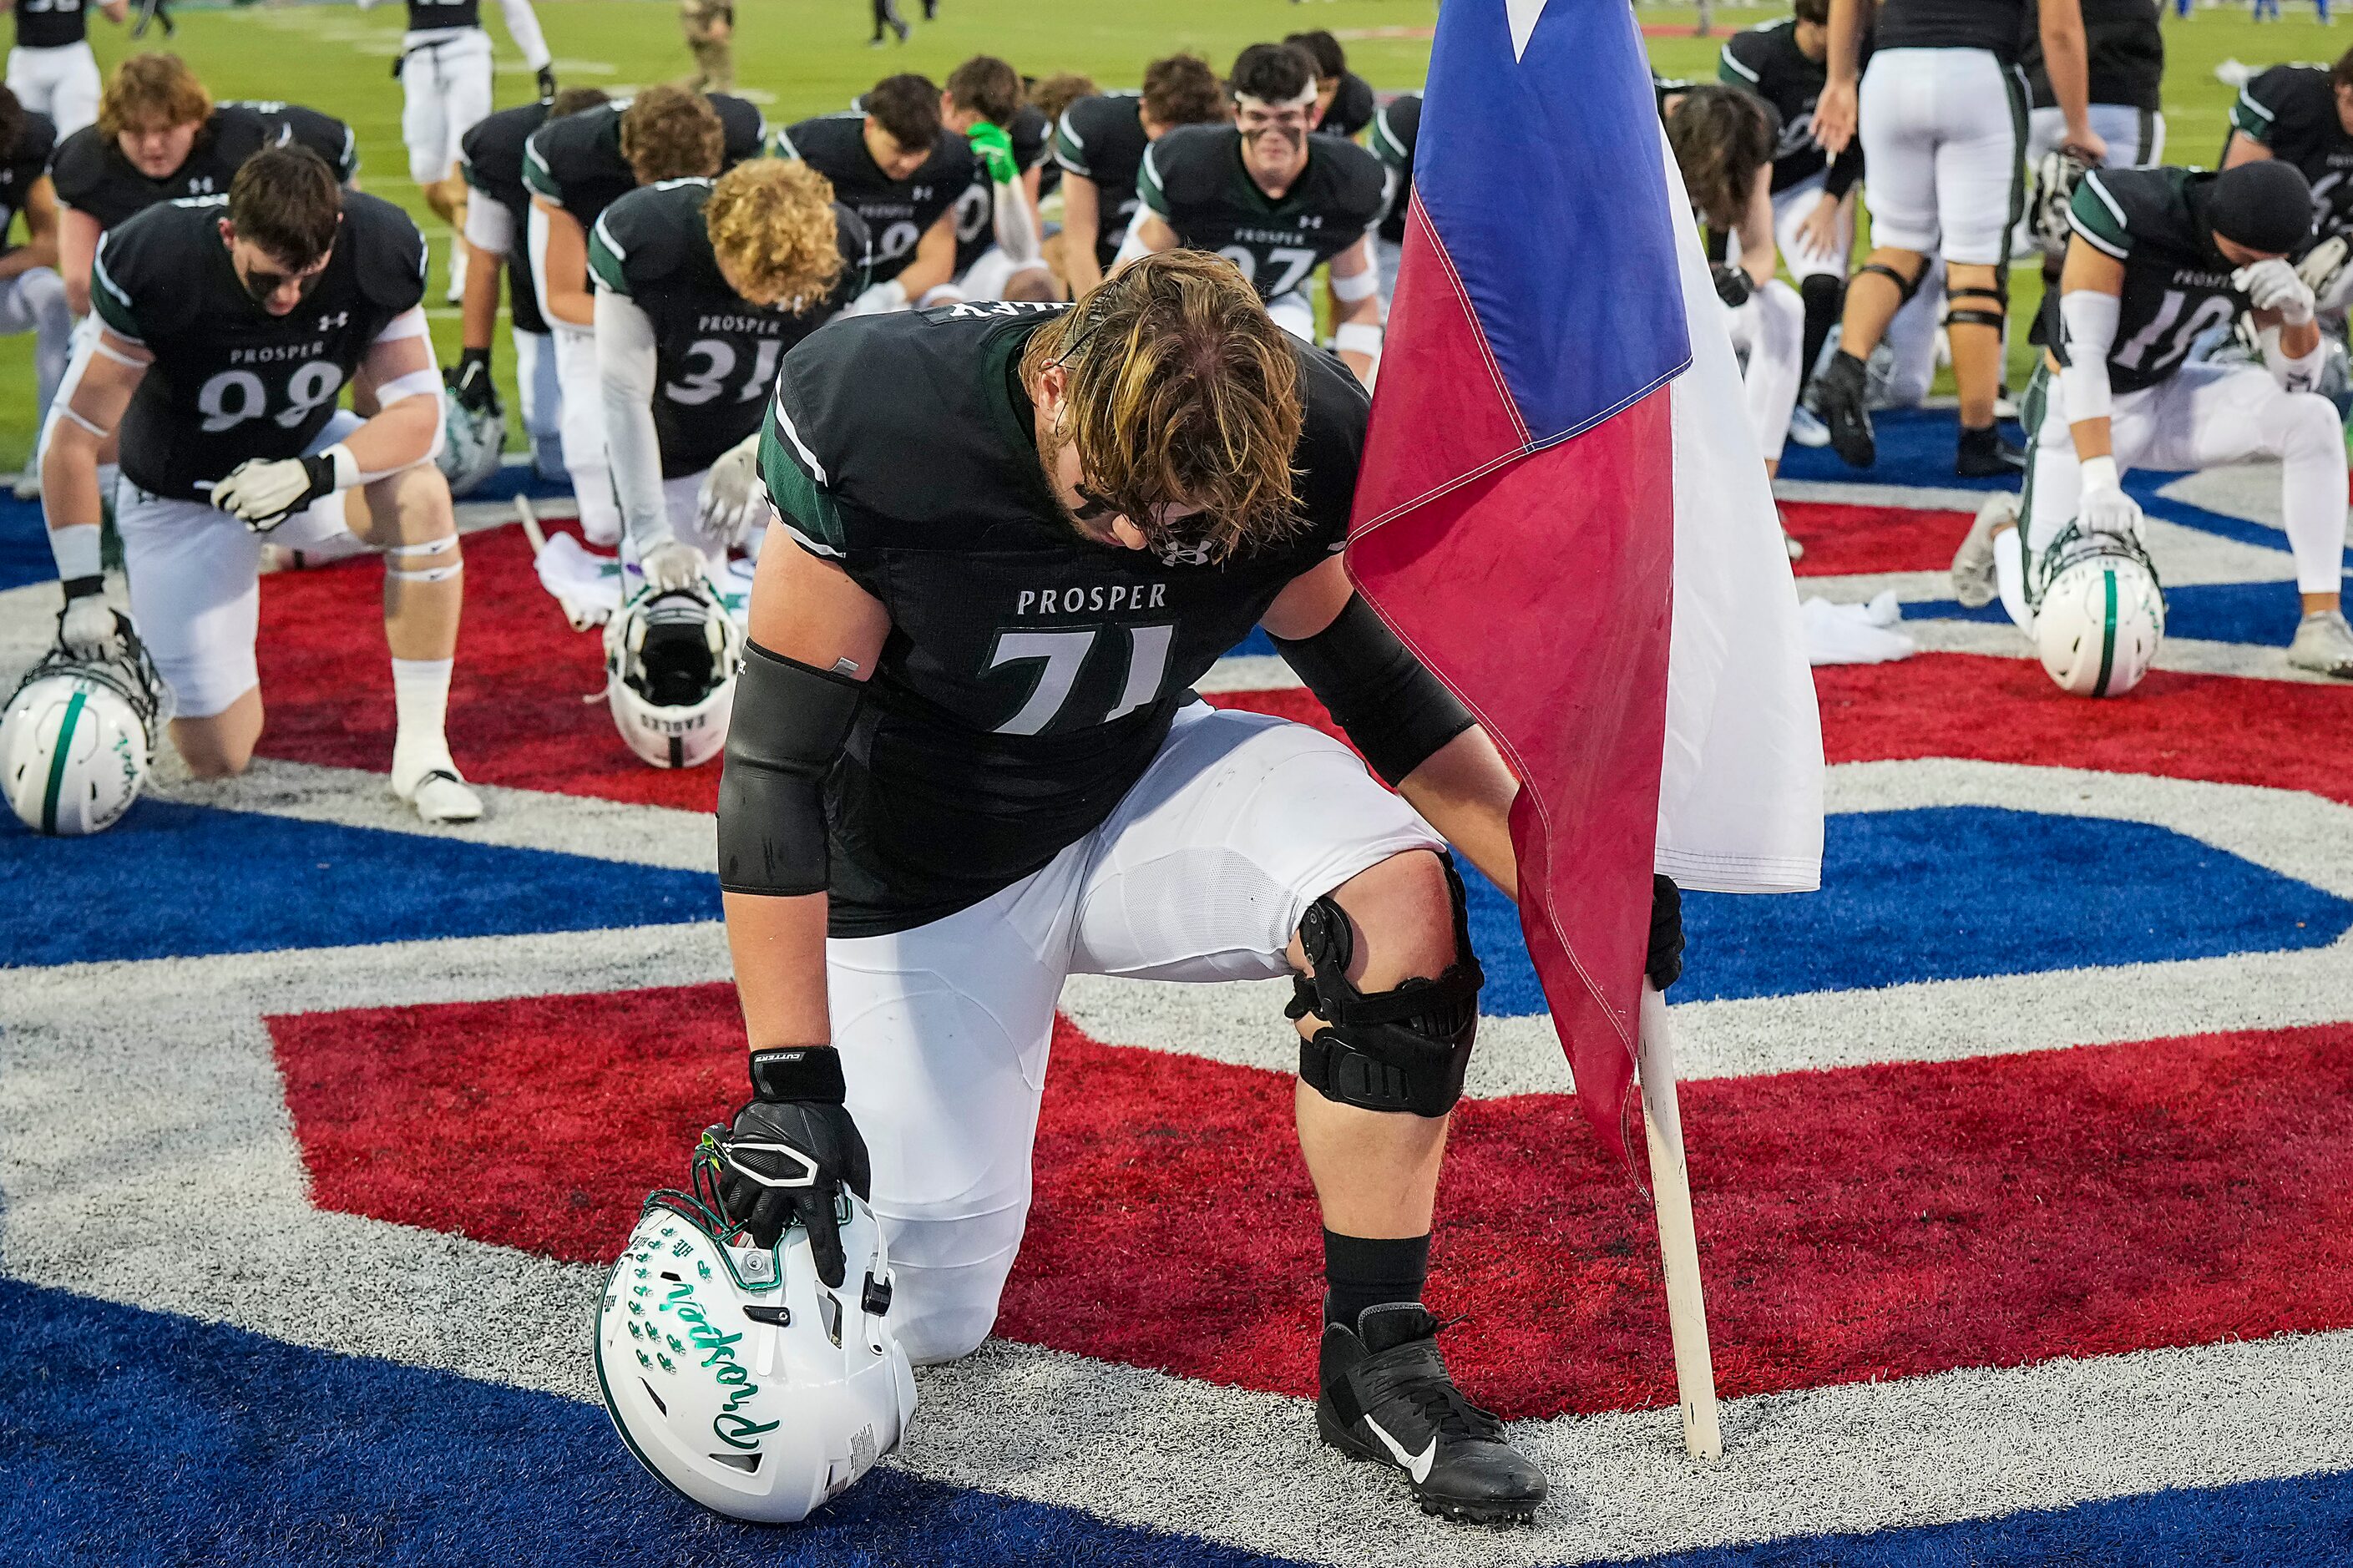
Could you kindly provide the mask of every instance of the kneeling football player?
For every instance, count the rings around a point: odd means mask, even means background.
[[[2267,458],[2280,462],[2282,514],[2304,610],[2286,653],[2290,666],[2322,675],[2353,679],[2353,635],[2339,607],[2348,493],[2347,451],[2336,407],[2316,390],[2325,358],[2313,293],[2284,258],[2306,239],[2312,201],[2306,176],[2286,162],[2255,162],[2214,174],[2177,167],[2094,170],[2084,175],[2069,208],[2072,227],[2045,363],[2029,393],[2030,473],[2021,529],[2014,509],[1984,509],[1953,563],[1955,587],[1965,604],[1985,604],[1998,594],[2016,623],[2031,629],[2047,552],[2072,522],[2080,534],[2141,535],[2142,508],[2121,486],[2133,468],[2191,471]],[[2264,366],[2190,362],[2199,339],[2226,327],[2248,310],[2264,340]]]
[[[688,587],[704,576],[723,582],[730,547],[747,546],[755,556],[767,513],[756,489],[757,436],[784,353],[837,313],[866,287],[867,229],[852,212],[833,201],[829,182],[806,163],[767,157],[738,165],[718,180],[683,179],[639,189],[606,208],[590,237],[589,259],[596,282],[595,327],[611,469],[624,522],[624,572],[662,593]]]
[[[115,501],[135,625],[176,700],[172,741],[197,777],[235,775],[248,763],[264,722],[255,656],[259,567],[265,540],[295,549],[351,536],[385,553],[385,619],[398,720],[390,784],[430,823],[473,820],[482,807],[452,763],[442,729],[461,602],[461,559],[448,485],[431,461],[442,434],[441,388],[423,310],[425,242],[406,216],[379,198],[340,191],[329,165],[308,149],[282,146],[256,153],[238,169],[227,195],[159,204],[106,233],[92,266],[93,298],[101,328],[79,348],[44,458],[44,505],[66,597],[61,638],[78,657],[105,657],[115,635],[100,574],[100,452],[120,427],[122,473]],[[365,420],[337,406],[347,382],[378,410]]]
[[[1073,305],[973,304],[832,322],[786,355],[761,451],[766,489],[788,534],[760,558],[719,802],[719,853],[729,935],[751,1048],[751,1097],[727,1139],[729,1215],[760,1242],[803,1223],[831,1283],[844,1268],[832,1216],[841,1184],[866,1194],[888,1237],[895,1334],[918,1363],[964,1357],[987,1336],[1027,1223],[1031,1160],[1057,996],[1074,972],[1196,983],[1293,976],[1301,1052],[1295,1123],[1327,1235],[1317,1429],[1348,1456],[1403,1470],[1426,1509],[1475,1521],[1527,1518],[1546,1496],[1545,1477],[1450,1379],[1421,1297],[1440,1158],[1473,1041],[1481,982],[1449,841],[1507,889],[1515,884],[1507,818],[1517,786],[1485,732],[1354,594],[1340,558],[1370,402],[1338,363],[1279,329],[1240,272],[1218,258],[1181,251],[1137,260]],[[1261,622],[1381,777],[1318,729],[1201,703],[1190,689],[1225,650]]]

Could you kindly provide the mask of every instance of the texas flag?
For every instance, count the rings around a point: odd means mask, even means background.
[[[1820,880],[1823,765],[1818,712],[1776,508],[1741,403],[1737,366],[1659,121],[1631,8],[1615,0],[1449,0],[1437,22],[1403,254],[1346,558],[1357,586],[1406,642],[1476,713],[1524,784],[1513,817],[1522,925],[1588,1120],[1620,1158],[1628,1158],[1635,1041],[1654,867],[1689,889],[1726,892],[1810,891]]]

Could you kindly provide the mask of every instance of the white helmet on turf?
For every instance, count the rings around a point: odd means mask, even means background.
[[[164,705],[165,688],[142,646],[118,612],[119,654],[103,660],[78,660],[60,647],[54,648],[19,681],[0,715],[0,784],[19,820],[44,835],[78,836],[103,831],[126,813],[143,785]]]
[[[2035,608],[2034,634],[2042,665],[2061,689],[2086,698],[2121,695],[2139,684],[2163,640],[2166,605],[2152,562],[2136,540],[2103,533],[2081,534],[2072,523],[2044,554],[2042,591]]]
[[[446,478],[453,497],[465,497],[497,474],[502,462],[505,430],[503,416],[496,406],[470,410],[454,395],[444,398],[445,416],[444,440],[435,461]]]
[[[668,592],[640,591],[607,621],[604,634],[608,701],[617,730],[632,750],[655,767],[676,768],[698,766],[717,755],[726,741],[734,682],[744,658],[744,635],[708,584]]]
[[[733,1228],[713,1204],[673,1191],[653,1194],[606,1285],[596,1323],[596,1359],[602,1396],[617,1431],[639,1463],[688,1499],[732,1519],[771,1523],[797,1522],[850,1486],[898,1445],[916,1407],[911,1364],[887,1322],[892,1283],[880,1226],[864,1203],[844,1191],[840,1235],[848,1267],[839,1292],[820,1282],[805,1229],[789,1225],[773,1249],[730,1246]],[[709,1133],[697,1159],[696,1186],[709,1195],[714,1146]]]

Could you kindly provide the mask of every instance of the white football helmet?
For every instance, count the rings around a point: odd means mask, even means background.
[[[2034,634],[2043,668],[2062,690],[2085,697],[2119,696],[2132,689],[2146,675],[2163,639],[2166,605],[2153,563],[2137,541],[2104,533],[2083,534],[2071,523],[2043,555],[2041,593],[2035,606]]]
[[[642,589],[607,622],[604,634],[608,701],[617,728],[630,748],[651,765],[666,768],[697,767],[719,754],[726,738],[735,679],[744,658],[744,635],[706,584],[663,594]]]
[[[19,820],[44,835],[78,836],[103,831],[127,812],[143,784],[164,712],[166,689],[127,619],[116,613],[120,652],[104,660],[77,660],[61,647],[54,648],[21,679],[0,715],[0,784]]]
[[[2060,256],[2065,254],[2072,228],[2068,212],[2077,187],[2092,165],[2073,152],[2064,149],[2054,149],[2043,154],[2034,166],[2035,193],[2030,212],[2030,229],[2046,255]]]
[[[444,440],[435,461],[447,479],[453,497],[464,497],[495,476],[501,466],[506,427],[502,415],[496,407],[478,411],[466,408],[454,395],[444,398],[445,418]]]
[[[881,1231],[867,1205],[845,1191],[840,1234],[848,1268],[839,1292],[820,1282],[805,1229],[790,1225],[773,1249],[729,1245],[734,1231],[715,1203],[671,1191],[653,1194],[606,1285],[596,1323],[596,1357],[601,1394],[617,1429],[638,1462],[686,1498],[729,1518],[756,1522],[794,1523],[843,1491],[898,1445],[917,1406],[912,1368],[886,1320],[893,1287]],[[707,1133],[695,1167],[698,1191],[713,1197],[714,1139]]]

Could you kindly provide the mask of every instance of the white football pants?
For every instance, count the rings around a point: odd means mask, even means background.
[[[1734,348],[1745,355],[1744,382],[1746,412],[1762,455],[1768,463],[1779,460],[1800,385],[1804,308],[1797,290],[1776,278],[1737,307],[1725,307],[1725,314]]]
[[[1800,280],[1820,274],[1842,279],[1846,276],[1853,245],[1853,207],[1852,203],[1843,204],[1835,226],[1834,248],[1827,252],[1815,250],[1803,239],[1802,227],[1825,195],[1824,175],[1817,174],[1771,195],[1775,234],[1779,258],[1792,278]],[[1736,259],[1739,248],[1736,236],[1729,250]]]
[[[1894,48],[1877,51],[1864,70],[1859,95],[1860,132],[1868,171],[1867,190],[1873,246],[1938,255],[1951,265],[1999,266],[2008,258],[2008,237],[2022,195],[2026,89],[2017,68],[2004,68],[1989,51],[1960,48]]]
[[[408,156],[411,179],[422,186],[448,178],[459,162],[464,134],[491,112],[492,102],[492,46],[487,31],[476,27],[406,35],[401,72],[404,97],[401,128]]]
[[[2156,385],[2116,395],[2111,425],[2113,450],[2120,473],[2137,468],[2196,471],[2266,457],[2282,462],[2282,516],[2301,593],[2340,592],[2347,524],[2348,460],[2342,426],[2333,405],[2316,394],[2286,392],[2261,367],[2195,363]],[[2032,627],[2025,593],[2031,566],[2075,515],[2081,494],[2081,469],[2060,398],[2053,386],[2031,447],[2025,525],[2012,533],[2021,547],[1996,551],[2002,601],[2018,626]]]
[[[1031,1159],[1057,1001],[1067,974],[1086,973],[1195,984],[1287,975],[1284,952],[1309,904],[1363,871],[1400,852],[1443,849],[1443,840],[1339,742],[1303,724],[1195,703],[1180,712],[1157,757],[1105,823],[1038,871],[958,914],[894,935],[828,941],[830,1020],[848,1084],[848,1104],[871,1152],[873,1208],[884,1228],[897,1285],[891,1321],[916,1363],[949,1361],[973,1352],[988,1333],[1025,1228],[1031,1193]],[[1270,1007],[1271,1037],[1291,1026]]]
[[[7,58],[5,84],[26,110],[45,114],[53,121],[58,142],[97,121],[101,93],[100,74],[90,44],[86,41],[42,48],[12,47]]]
[[[62,279],[53,268],[37,267],[23,271],[0,287],[0,335],[14,335],[28,331],[35,333],[35,362],[37,390],[37,428],[45,426],[71,352],[74,326]]]
[[[2091,128],[2108,147],[2101,166],[2109,168],[2151,168],[2162,164],[2167,126],[2162,113],[2121,104],[2094,103],[2087,107]],[[2065,133],[2064,111],[2056,108],[2036,108],[2030,110],[2026,158],[2030,168],[2063,142]]]
[[[536,474],[552,482],[567,482],[568,475],[562,442],[562,416],[564,403],[552,333],[531,333],[515,327],[511,333],[514,357],[520,416],[528,437]],[[474,205],[491,205],[486,199]]]

